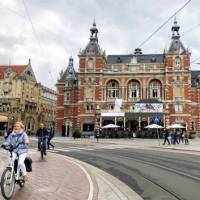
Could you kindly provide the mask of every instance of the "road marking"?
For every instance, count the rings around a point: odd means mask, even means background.
[[[65,161],[66,159],[67,161],[72,163],[78,166],[85,174],[87,178],[89,183],[90,189],[87,200],[93,200],[94,186],[93,182],[91,177],[84,167],[82,166],[77,162],[73,160],[68,157],[66,157],[68,158],[64,157]],[[56,156],[60,156],[62,155],[58,155]],[[63,156],[62,157],[63,159]]]

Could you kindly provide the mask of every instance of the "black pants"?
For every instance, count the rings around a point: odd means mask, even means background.
[[[164,138],[163,146],[164,144],[165,146],[166,141],[167,141],[169,145],[170,143],[170,142],[167,136],[166,138]]]
[[[54,147],[54,145],[50,142],[52,138],[48,138],[47,142],[48,150],[50,147],[50,145],[53,149]]]

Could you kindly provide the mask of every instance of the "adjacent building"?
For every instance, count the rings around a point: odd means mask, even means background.
[[[69,59],[69,63],[67,68],[58,81],[57,86],[58,93],[56,119],[56,130],[64,135],[71,135],[74,128],[79,128],[83,131],[94,131],[94,129],[110,123],[118,124],[124,129],[136,131],[146,130],[144,127],[151,123],[158,123],[166,127],[171,124],[176,122],[185,125],[188,130],[196,130],[200,131],[200,71],[191,71],[190,60],[190,52],[181,41],[179,31],[180,27],[175,18],[171,31],[172,31],[171,42],[169,42],[169,48],[162,53],[158,54],[144,54],[140,48],[136,48],[134,52],[129,54],[107,55],[100,47],[98,37],[98,30],[94,21],[91,31],[89,42],[84,49],[79,52],[79,63],[78,72],[75,72],[72,58]],[[114,110],[116,100],[122,99],[122,106],[120,111]]]
[[[37,81],[35,76],[31,64],[30,59],[27,65],[14,65],[0,66],[0,131],[3,132],[7,129],[12,128],[16,121],[22,121],[25,125],[26,131],[31,133],[35,133],[39,125],[39,123],[44,122],[48,126],[53,126],[55,120],[56,96],[56,92],[43,86],[39,83]]]

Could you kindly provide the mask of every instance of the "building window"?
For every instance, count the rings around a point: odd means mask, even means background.
[[[128,97],[131,98],[139,98],[140,84],[136,81],[131,81],[128,85]]]
[[[64,103],[69,103],[70,101],[70,92],[65,92],[64,97]]]
[[[93,71],[94,67],[94,60],[91,58],[89,58],[88,61],[88,71]]]
[[[162,88],[160,81],[158,80],[154,80],[150,82],[149,89],[149,94],[150,92],[149,97],[152,98],[161,98],[161,86]]]
[[[183,111],[183,105],[181,104],[176,104],[175,107],[175,112],[177,112],[182,113]]]
[[[119,85],[117,81],[113,80],[109,81],[109,82],[107,86],[108,96],[107,94],[108,98],[114,98],[119,97]]]
[[[175,67],[177,70],[181,69],[181,58],[180,57],[176,57],[175,60]]]
[[[94,108],[92,104],[87,104],[86,107],[86,111],[91,112],[93,109]]]
[[[110,110],[114,110],[114,105],[110,105]]]

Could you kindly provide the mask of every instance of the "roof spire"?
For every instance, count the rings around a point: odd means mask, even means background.
[[[179,32],[180,26],[179,26],[175,15],[174,19],[174,23],[171,29],[172,31],[172,38],[178,38],[176,39],[180,38]]]
[[[91,36],[90,37],[90,41],[98,41],[98,36],[97,38],[98,30],[96,27],[96,22],[94,17],[93,25],[94,26],[90,28]]]

